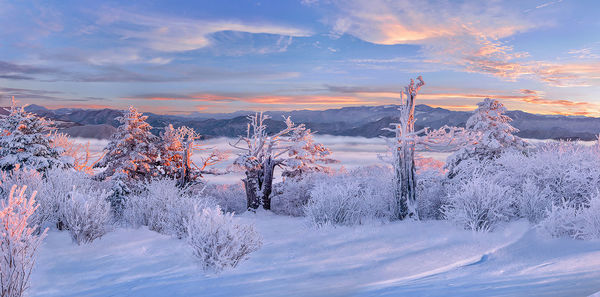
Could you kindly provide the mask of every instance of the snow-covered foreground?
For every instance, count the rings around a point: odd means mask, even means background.
[[[40,252],[37,265],[32,277],[31,296],[327,296],[586,296],[600,290],[600,243],[560,239],[540,238],[526,223],[518,222],[507,226],[502,231],[486,234],[460,230],[446,222],[398,222],[382,225],[317,229],[308,228],[302,219],[260,213],[240,215],[240,220],[246,223],[254,223],[263,237],[264,246],[236,268],[217,275],[204,273],[194,259],[185,242],[144,229],[118,229],[91,244],[79,246],[73,244],[66,233],[51,232]]]

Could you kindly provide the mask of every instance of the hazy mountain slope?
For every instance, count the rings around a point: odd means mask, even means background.
[[[371,106],[349,107],[317,111],[311,110],[298,110],[286,112],[278,111],[264,112],[272,117],[268,123],[272,132],[284,127],[283,116],[291,116],[293,121],[300,123],[305,123],[307,127],[321,134],[348,136],[377,137],[391,134],[381,129],[387,127],[396,122],[397,106]],[[509,111],[508,115],[514,120],[513,125],[520,130],[519,136],[527,138],[548,139],[574,139],[593,140],[600,132],[600,118],[583,117],[579,116],[543,115],[532,114],[520,111]],[[186,125],[195,129],[201,134],[208,137],[224,136],[229,137],[235,137],[245,133],[247,122],[245,115],[252,112],[240,111],[228,114],[206,114],[196,113],[184,116],[149,114],[148,122],[155,128],[153,132],[157,135],[168,123],[177,126]],[[71,122],[81,126],[95,125],[108,125],[116,127],[119,123],[114,119],[122,114],[120,110],[106,109],[97,110],[75,109],[51,110],[35,105],[30,105],[26,109],[39,115],[64,122]],[[441,108],[435,108],[424,105],[416,105],[416,128],[430,127],[435,129],[444,125],[457,126],[464,126],[471,113],[463,111],[453,111]],[[87,128],[77,128],[77,133],[89,135],[93,133],[94,126]],[[96,135],[95,138],[104,138],[105,128],[102,135]],[[86,133],[81,130],[92,129]]]

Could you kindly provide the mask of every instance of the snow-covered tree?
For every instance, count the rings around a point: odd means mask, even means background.
[[[28,199],[25,194],[26,186],[17,189],[17,186],[13,186],[7,200],[1,201],[0,210],[0,296],[13,297],[22,297],[29,285],[29,278],[35,262],[36,252],[42,242],[47,230],[37,234],[38,227],[31,225],[30,218],[34,213],[37,207],[34,200],[36,193],[34,192]]]
[[[118,173],[122,173],[127,178],[126,182],[134,180],[147,180],[152,177],[157,176],[159,172],[157,169],[159,151],[156,145],[159,141],[159,138],[150,132],[152,128],[146,121],[147,117],[138,112],[134,107],[129,107],[123,116],[116,118],[121,124],[112,136],[110,141],[104,149],[105,154],[101,160],[95,164],[96,169],[105,167],[105,170],[98,175],[101,180],[112,176]]]
[[[502,103],[494,99],[487,98],[483,101],[478,103],[478,107],[473,115],[468,120],[466,124],[467,129],[478,135],[477,141],[463,147],[448,158],[447,166],[448,170],[448,176],[452,178],[457,174],[459,170],[458,165],[465,160],[472,159],[479,161],[496,158],[504,151],[508,149],[524,150],[527,146],[526,142],[515,135],[519,130],[510,125],[512,119],[504,114],[506,110]]]
[[[242,150],[234,163],[244,169],[246,176],[243,180],[246,190],[248,209],[255,209],[262,205],[264,209],[270,209],[270,202],[275,168],[278,166],[284,168],[284,174],[292,176],[308,171],[326,169],[317,163],[326,159],[329,151],[320,144],[314,143],[311,131],[302,124],[298,125],[294,124],[289,117],[285,118],[286,127],[281,131],[269,136],[265,122],[269,117],[261,113],[249,116],[249,122],[246,136],[240,138],[232,147]]]
[[[223,152],[216,150],[211,150],[209,155],[201,158],[201,164],[197,165],[192,159],[193,152],[198,152],[210,150],[210,148],[206,148],[197,141],[202,137],[191,128],[184,126],[175,129],[172,125],[168,125],[161,134],[160,157],[160,163],[163,174],[167,177],[175,179],[179,181],[179,185],[183,187],[191,182],[201,178],[203,174],[219,174],[214,170],[209,170],[209,167],[214,165],[226,159],[227,155]]]
[[[73,160],[63,155],[64,150],[53,145],[53,139],[51,133],[53,123],[52,122],[25,111],[23,107],[17,107],[13,98],[13,103],[9,115],[0,119],[0,126],[1,130],[0,137],[0,168],[3,170],[12,170],[16,164],[42,172],[54,167],[66,168],[72,165]]]
[[[414,115],[416,97],[419,91],[425,83],[420,75],[416,84],[411,78],[410,84],[400,93],[399,122],[392,124],[393,128],[385,130],[395,132],[395,138],[390,144],[393,157],[392,163],[394,170],[394,184],[395,186],[394,195],[396,202],[396,218],[401,219],[409,217],[414,218],[418,218],[417,212],[416,191],[417,186],[416,177],[415,154],[416,150],[423,150],[441,152],[453,151],[465,143],[472,141],[472,134],[462,128],[444,126],[436,130],[430,130],[428,127],[415,132],[414,126],[416,119]]]

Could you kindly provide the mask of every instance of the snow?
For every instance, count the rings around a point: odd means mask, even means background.
[[[596,241],[579,241],[568,239],[550,239],[542,237],[525,222],[520,221],[505,225],[493,233],[479,233],[462,230],[444,221],[409,221],[348,227],[312,229],[304,219],[280,216],[260,211],[256,214],[246,213],[238,217],[242,223],[253,223],[263,238],[263,247],[234,269],[216,275],[204,273],[185,242],[144,229],[117,229],[90,244],[78,246],[72,242],[66,232],[50,231],[40,251],[36,268],[32,276],[31,296],[322,296],[504,296],[522,295],[549,296],[585,296],[600,291],[600,243]]]

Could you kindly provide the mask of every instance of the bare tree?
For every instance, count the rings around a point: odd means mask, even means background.
[[[231,146],[242,151],[234,163],[244,169],[246,176],[243,180],[246,189],[248,209],[255,209],[262,205],[264,209],[270,209],[270,203],[275,167],[284,167],[284,174],[290,176],[299,174],[303,172],[323,170],[325,167],[318,165],[317,162],[324,162],[331,152],[320,144],[314,142],[310,129],[306,129],[304,124],[297,125],[293,123],[289,117],[285,118],[286,128],[270,136],[267,133],[267,128],[265,121],[270,117],[261,113],[248,116],[249,122],[247,129],[247,134]]]

